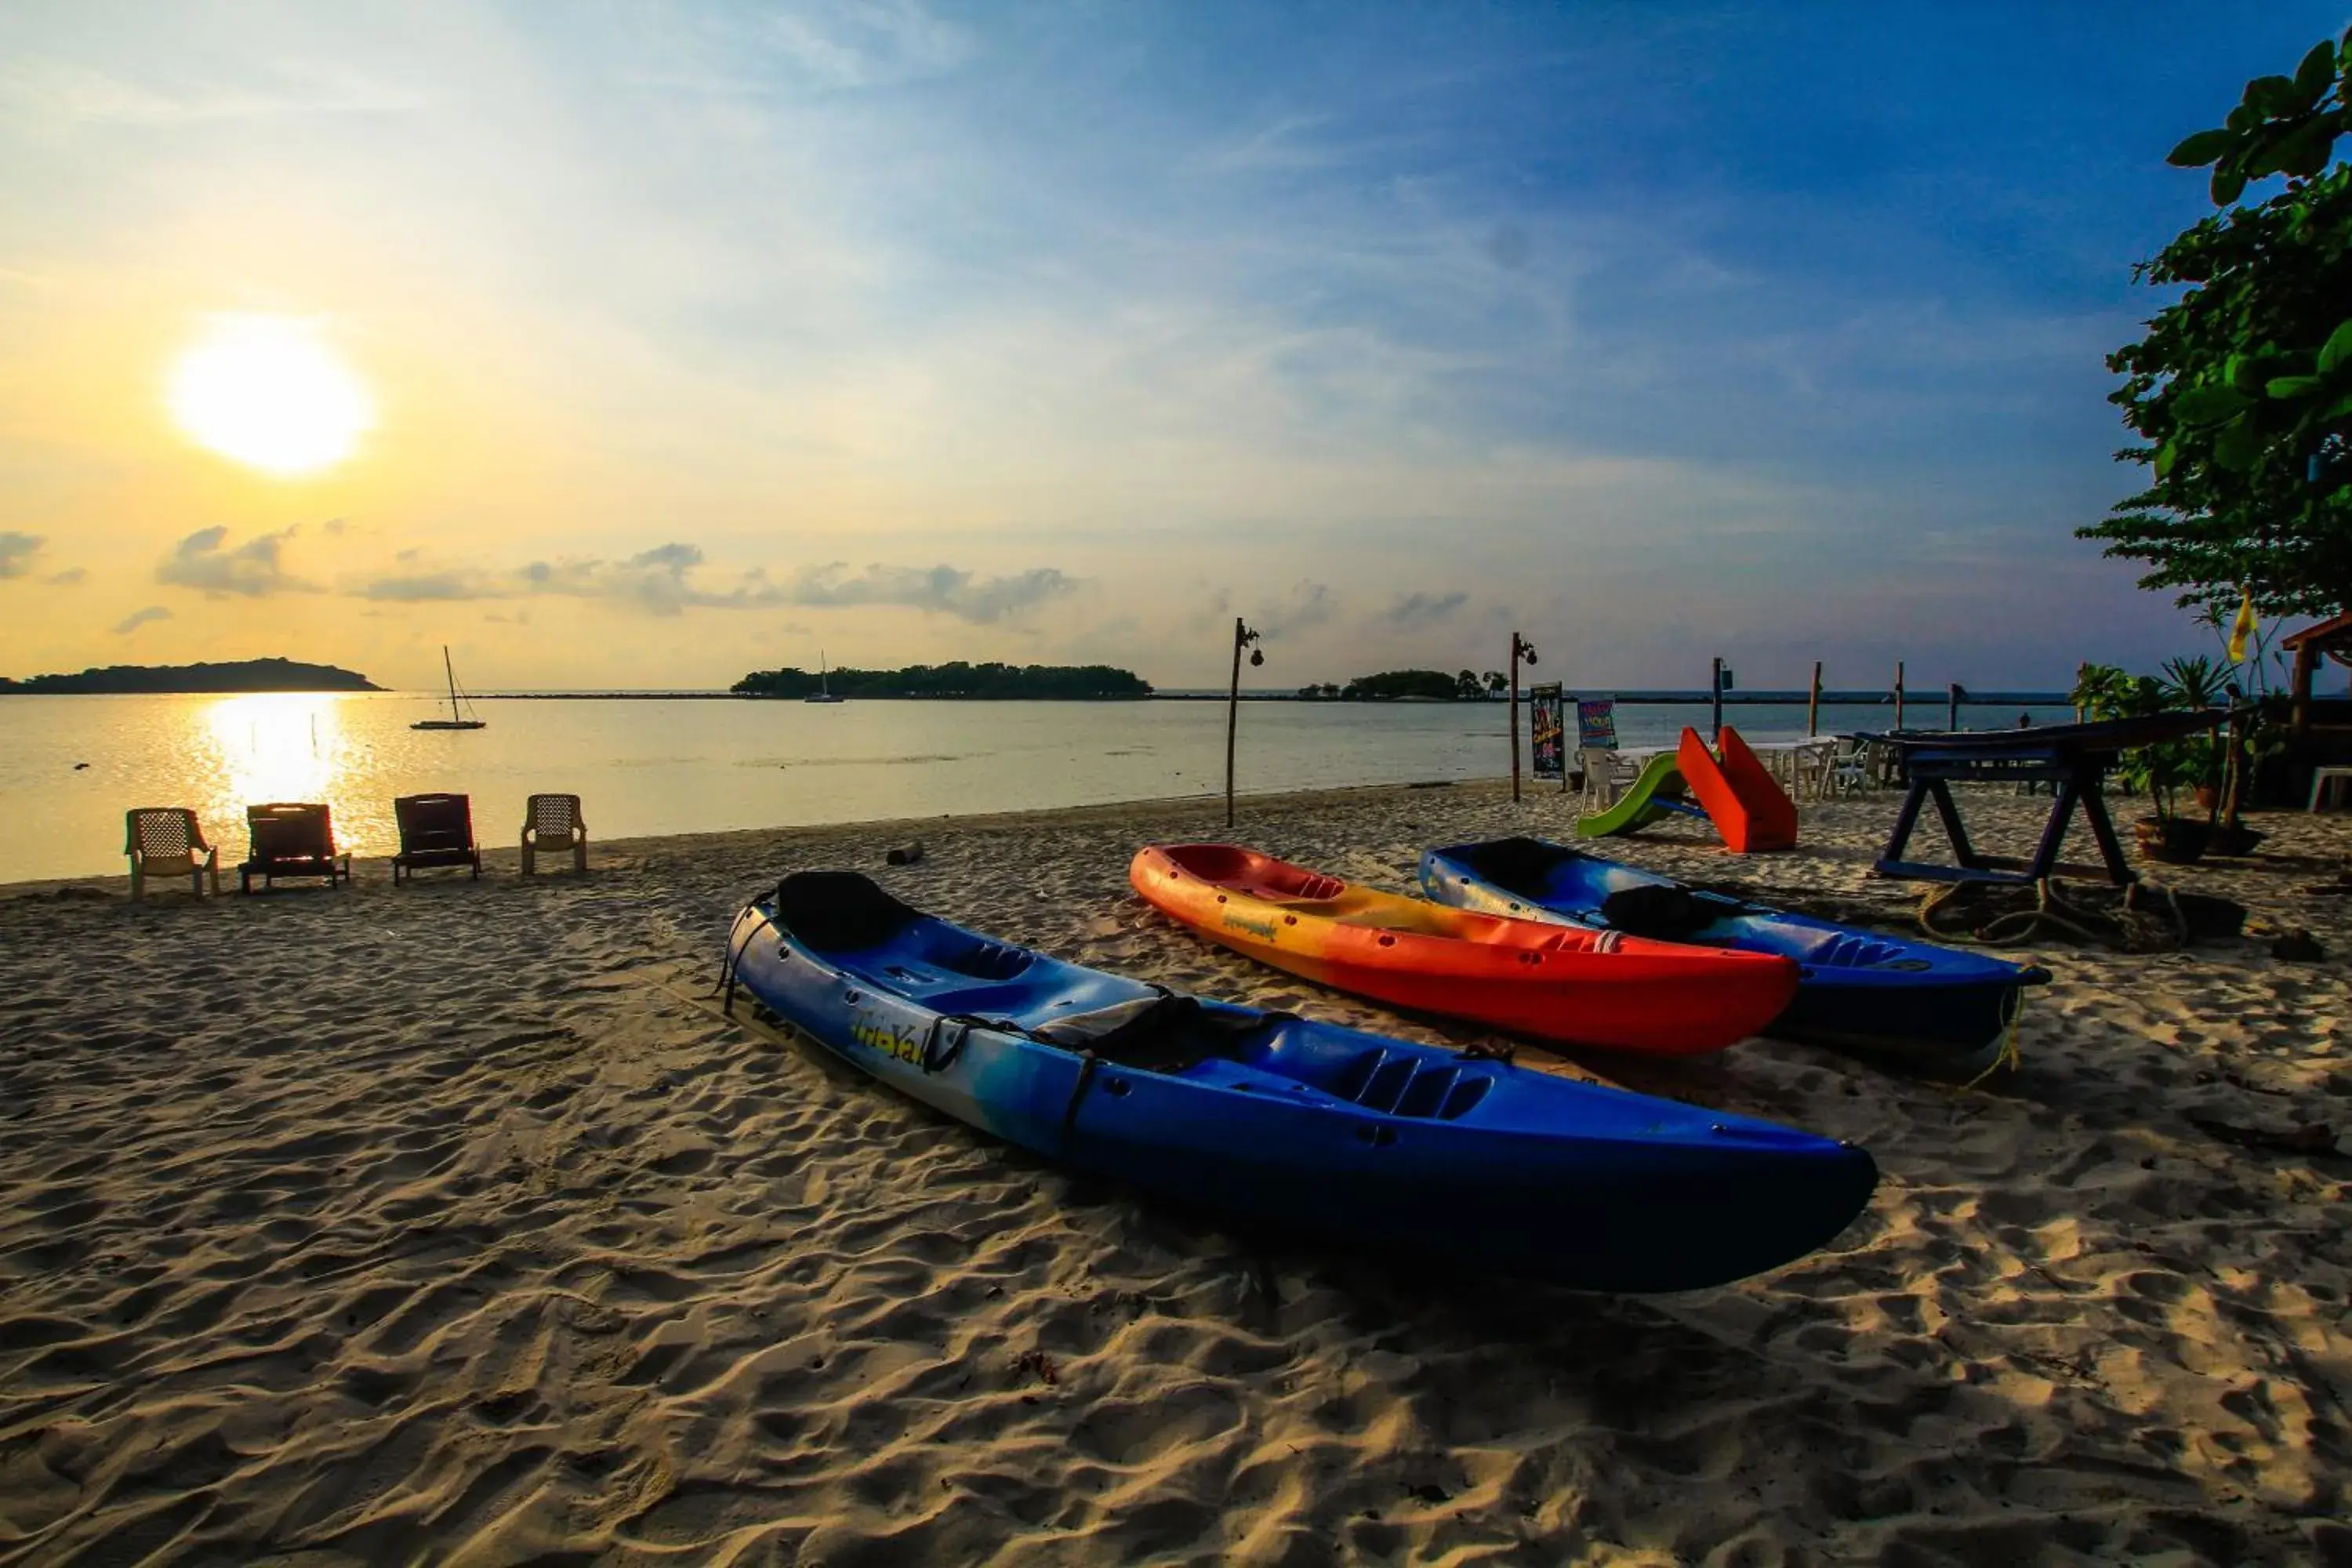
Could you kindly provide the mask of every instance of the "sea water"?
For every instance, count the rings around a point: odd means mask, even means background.
[[[627,837],[1047,808],[1219,794],[1223,786],[1226,706],[1215,701],[1023,702],[865,700],[835,705],[721,699],[481,699],[482,731],[416,731],[408,725],[436,711],[432,693],[0,697],[0,882],[121,872],[124,811],[138,805],[191,805],[227,866],[246,853],[245,807],[270,801],[325,801],[344,847],[367,857],[394,849],[394,796],[440,790],[470,795],[478,838],[488,846],[516,841],[529,793],[578,793],[594,842]],[[1242,793],[1501,776],[1509,773],[1507,704],[1244,701],[1240,707],[1235,783]],[[1706,724],[1705,707],[1623,704],[1615,714],[1622,746],[1670,744],[1685,723]],[[1753,741],[1794,738],[1805,726],[1799,705],[1732,707],[1726,717]],[[1823,731],[1885,728],[1886,707],[1823,706]],[[1966,712],[1981,728],[2015,723],[2017,710]],[[1906,713],[1913,723],[1943,721],[1940,700]],[[2034,709],[2038,721],[2061,721],[2065,710]]]

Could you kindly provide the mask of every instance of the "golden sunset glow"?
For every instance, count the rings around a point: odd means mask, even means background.
[[[211,318],[202,337],[180,357],[172,374],[168,405],[178,426],[200,446],[229,459],[283,478],[313,473],[345,460],[374,422],[373,402],[362,382],[337,358],[312,321],[285,316],[233,313]]]

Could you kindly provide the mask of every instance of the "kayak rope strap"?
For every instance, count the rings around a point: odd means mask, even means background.
[[[1916,916],[1922,931],[1938,942],[2000,947],[2015,946],[2053,935],[2126,952],[2175,951],[2188,943],[2188,919],[2169,887],[2137,880],[2126,888],[2116,914],[2092,910],[2068,898],[2056,879],[2043,878],[2033,882],[2033,907],[2007,910],[1971,926],[1969,912],[1960,908],[1969,898],[1983,896],[1982,884],[1954,882],[1936,886],[1923,899]],[[2162,900],[2161,913],[2146,910],[2142,895],[2151,888]]]
[[[737,984],[737,974],[740,960],[750,944],[762,930],[772,928],[773,919],[755,902],[747,904],[738,914],[739,921],[745,913],[759,913],[760,919],[752,924],[740,942],[730,943],[725,954],[720,973],[712,989],[711,994],[722,995],[722,1012],[730,1016]]]
[[[1089,1050],[1081,1053],[1078,1073],[1062,1119],[1060,1131],[1060,1152],[1066,1158],[1075,1134],[1076,1121],[1081,1105],[1091,1088],[1102,1064],[1100,1058]]]
[[[2000,1051],[1982,1071],[1961,1087],[1962,1091],[1974,1089],[2004,1068],[2014,1071],[2022,1069],[2021,1054],[2018,1041],[2026,1005],[2024,991],[2021,988],[2013,993],[2014,1004]]]

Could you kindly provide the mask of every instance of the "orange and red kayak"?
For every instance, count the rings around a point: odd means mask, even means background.
[[[1706,949],[1483,914],[1361,888],[1241,847],[1219,844],[1147,846],[1131,861],[1129,880],[1145,900],[1174,920],[1241,953],[1331,987],[1406,1008],[1464,1018],[1549,1040],[1664,1056],[1715,1051],[1763,1030],[1788,1006],[1800,979],[1799,965],[1780,955]]]

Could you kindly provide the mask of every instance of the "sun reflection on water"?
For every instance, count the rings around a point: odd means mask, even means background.
[[[307,693],[256,693],[221,699],[205,710],[203,732],[211,751],[212,802],[203,816],[228,830],[226,849],[241,847],[247,806],[281,802],[325,802],[335,814],[338,838],[349,844],[355,825],[347,821],[344,798],[350,769],[349,749],[336,696]]]

